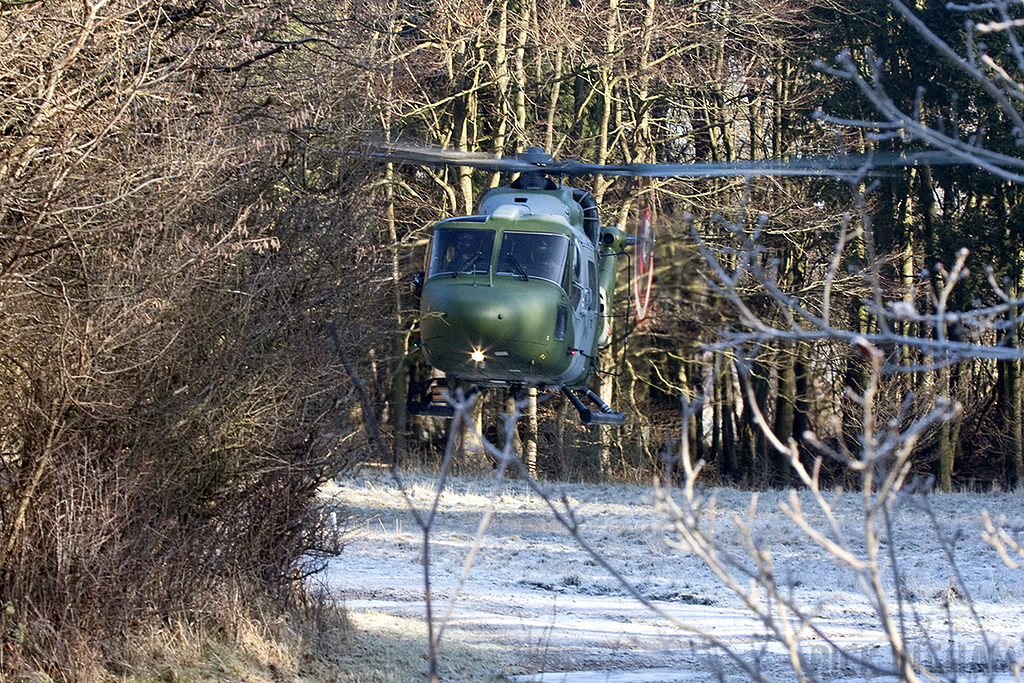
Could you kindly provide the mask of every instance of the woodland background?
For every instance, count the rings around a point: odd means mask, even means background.
[[[220,608],[292,589],[315,530],[309,504],[323,481],[369,463],[431,469],[444,451],[446,423],[404,415],[406,377],[421,370],[410,278],[419,269],[431,223],[470,210],[479,192],[500,180],[488,174],[387,165],[363,152],[397,139],[502,155],[533,145],[587,161],[730,161],[907,148],[899,137],[877,140],[834,121],[871,119],[871,108],[850,83],[816,69],[813,61],[870,47],[885,59],[888,96],[965,139],[976,136],[990,149],[1014,153],[1014,131],[973,81],[945,61],[884,2],[603,0],[385,1],[200,0],[179,4],[113,0],[0,2],[0,650],[0,672],[34,667],[67,679],[118,669],[139,623],[202,620]],[[728,351],[710,349],[724,329],[743,327],[706,281],[707,265],[681,217],[691,213],[702,240],[728,254],[733,237],[715,216],[766,214],[762,243],[784,290],[798,294],[819,287],[852,203],[847,185],[832,179],[670,180],[647,185],[598,176],[591,185],[607,223],[627,224],[639,201],[654,205],[660,222],[652,316],[622,344],[626,318],[619,320],[603,388],[630,417],[619,430],[583,427],[557,398],[542,405],[537,468],[544,477],[648,482],[661,468],[660,450],[680,433],[680,398],[699,394],[707,366],[719,364],[710,402],[685,435],[711,481],[777,487],[795,482],[790,467],[755,428]],[[1014,297],[1021,285],[1021,186],[967,165],[882,174],[868,197],[874,241],[844,252],[843,276],[835,282],[836,327],[869,333],[877,324],[860,269],[877,253],[881,287],[926,312],[946,265],[966,246],[974,273],[953,292],[959,309],[989,301],[985,265]],[[942,488],[1014,486],[1024,478],[1021,361],[976,359],[935,367],[911,347],[885,351],[912,372],[886,375],[882,418],[898,418],[903,402],[926,411],[940,395],[962,402],[963,411],[924,436],[913,457],[915,472],[936,474]],[[755,401],[782,439],[812,430],[830,443],[854,442],[860,427],[842,418],[848,387],[863,387],[869,370],[847,343],[775,342],[759,345],[751,364]],[[962,20],[943,3],[921,0],[914,11],[952,45],[964,44]],[[484,430],[494,430],[505,400],[490,396],[482,402]],[[1017,346],[1012,310],[1007,328],[988,331],[987,343]],[[780,316],[765,293],[750,289],[748,299],[765,319]],[[467,453],[456,466],[470,472],[490,465]]]

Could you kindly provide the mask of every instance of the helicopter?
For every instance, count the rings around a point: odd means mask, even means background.
[[[952,162],[948,156],[934,152],[700,164],[590,164],[573,160],[559,161],[539,147],[529,147],[513,157],[498,158],[475,153],[394,145],[373,155],[391,161],[432,166],[462,166],[517,175],[510,183],[489,189],[479,198],[475,214],[443,219],[432,227],[423,272],[414,277],[414,289],[420,300],[420,345],[435,375],[425,381],[411,381],[407,410],[414,415],[452,416],[446,388],[457,381],[479,388],[505,388],[517,395],[524,387],[564,394],[585,424],[622,426],[626,414],[615,411],[588,386],[600,369],[599,354],[612,341],[613,297],[621,258],[628,261],[630,274],[628,299],[632,299],[636,322],[644,320],[651,298],[655,236],[649,210],[641,208],[634,233],[601,224],[598,203],[590,191],[562,184],[562,178],[598,174],[638,177],[747,177],[757,175],[854,177],[878,166],[908,166]]]

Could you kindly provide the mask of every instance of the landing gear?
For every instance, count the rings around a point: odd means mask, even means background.
[[[410,378],[407,405],[407,412],[412,415],[451,418],[455,412],[448,399],[448,382],[446,377],[432,377],[424,381],[415,381]],[[589,389],[575,390],[562,386],[561,391],[577,410],[582,423],[599,425],[620,426],[624,423],[625,414],[615,412],[595,393]],[[511,394],[514,399],[522,397],[522,387],[517,385],[511,388]],[[552,397],[555,392],[547,392],[537,397],[537,404]],[[596,410],[591,409],[580,399],[580,394],[595,406]],[[479,389],[474,386],[470,391],[470,395]]]
[[[430,416],[451,418],[454,414],[454,410],[448,401],[448,392],[447,377],[433,377],[427,380],[419,382],[410,379],[409,386],[409,394],[407,402],[407,410],[410,415]]]
[[[616,413],[595,393],[589,389],[583,389],[584,396],[594,404],[600,411],[596,412],[586,406],[575,391],[562,386],[562,391],[578,412],[581,420],[585,424],[591,424],[615,426],[622,426],[625,419],[625,413]]]
[[[411,415],[450,418],[454,416],[454,409],[449,401],[449,387],[448,378],[443,376],[435,376],[423,381],[416,381],[410,377],[406,410]],[[480,391],[480,387],[473,386],[465,391],[464,398],[469,399]]]

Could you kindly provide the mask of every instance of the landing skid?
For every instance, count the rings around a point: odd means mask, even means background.
[[[591,424],[615,426],[624,425],[625,413],[616,413],[595,393],[589,389],[583,389],[584,396],[598,408],[600,412],[595,412],[586,406],[575,391],[562,386],[562,391],[578,412],[581,420],[585,424]]]

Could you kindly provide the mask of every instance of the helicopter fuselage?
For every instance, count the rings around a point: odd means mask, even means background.
[[[447,376],[483,386],[507,386],[584,388],[598,368],[598,350],[610,340],[610,303],[614,287],[616,258],[626,244],[626,234],[617,228],[599,226],[596,203],[588,192],[557,185],[545,178],[544,188],[508,186],[492,189],[482,197],[477,214],[443,220],[433,228],[421,298],[420,337],[428,362]]]

